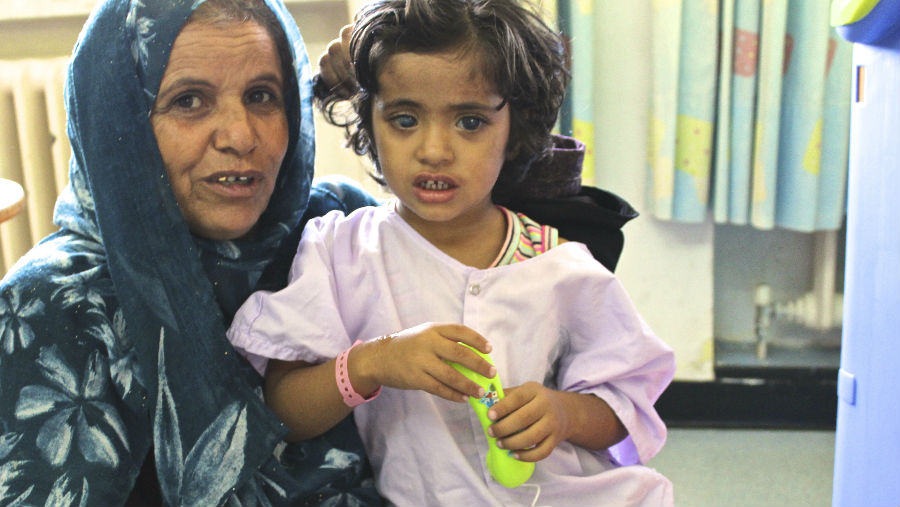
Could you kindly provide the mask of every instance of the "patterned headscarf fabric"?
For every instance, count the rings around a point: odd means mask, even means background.
[[[74,49],[66,83],[68,131],[73,150],[69,184],[57,202],[54,220],[61,229],[38,244],[10,270],[0,288],[0,504],[113,505],[124,502],[147,455],[152,451],[163,499],[169,505],[259,505],[333,502],[348,505],[378,502],[357,435],[348,421],[323,438],[288,447],[280,442],[287,430],[263,403],[259,378],[228,344],[224,331],[238,305],[271,273],[283,275],[287,269],[273,264],[290,262],[291,238],[297,235],[310,194],[314,138],[308,58],[297,26],[280,0],[265,0],[284,28],[292,53],[295,75],[285,77],[285,100],[289,126],[289,146],[270,202],[249,239],[219,242],[192,237],[176,204],[148,118],[176,35],[202,0],[105,0],[93,10]]]

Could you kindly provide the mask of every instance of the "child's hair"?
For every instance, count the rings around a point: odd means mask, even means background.
[[[525,175],[532,163],[550,156],[552,147],[551,132],[563,101],[569,78],[564,45],[561,38],[520,0],[379,0],[362,7],[356,14],[349,50],[359,88],[351,99],[355,114],[346,119],[334,107],[343,98],[332,93],[320,98],[319,106],[329,123],[346,128],[349,146],[359,155],[369,154],[376,167],[375,179],[383,184],[372,131],[372,102],[378,91],[377,77],[385,62],[393,55],[406,52],[422,54],[459,50],[474,55],[481,63],[485,78],[496,87],[496,91],[510,107],[510,133],[505,162],[493,191],[495,201],[502,200]]]

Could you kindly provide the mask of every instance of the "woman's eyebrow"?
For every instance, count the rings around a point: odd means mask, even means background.
[[[256,77],[251,80],[253,82],[260,82],[258,81],[270,82],[279,86],[281,86],[284,80],[278,75],[274,73],[265,73]]]
[[[161,87],[157,96],[164,97],[176,90],[180,90],[188,88],[212,88],[212,84],[207,80],[189,77],[184,77],[182,78],[178,78],[171,82]]]
[[[205,79],[190,77],[185,77],[176,79],[161,90],[160,95],[164,94],[173,89],[197,87],[206,88],[213,88],[213,84],[209,81]],[[264,82],[269,82],[276,85],[281,86],[282,80],[277,74],[266,72],[250,79],[249,82],[253,83]]]

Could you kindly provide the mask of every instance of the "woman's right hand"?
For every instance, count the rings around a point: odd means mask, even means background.
[[[352,96],[357,90],[357,85],[354,71],[349,52],[350,39],[352,32],[353,24],[342,26],[339,38],[333,39],[318,60],[319,72],[319,78],[321,85],[335,93],[342,98],[346,99]]]
[[[353,348],[347,361],[352,383],[363,390],[357,392],[372,392],[379,386],[421,390],[451,401],[466,401],[469,396],[483,397],[483,389],[453,368],[448,362],[455,362],[489,378],[496,376],[496,368],[488,362],[457,342],[465,343],[484,353],[491,352],[491,346],[485,338],[470,328],[459,324],[425,323]]]

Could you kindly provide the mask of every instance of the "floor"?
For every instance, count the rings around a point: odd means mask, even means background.
[[[679,428],[670,428],[666,447],[648,464],[671,479],[674,485],[675,505],[680,507],[777,506],[831,506],[834,448],[834,431]]]

